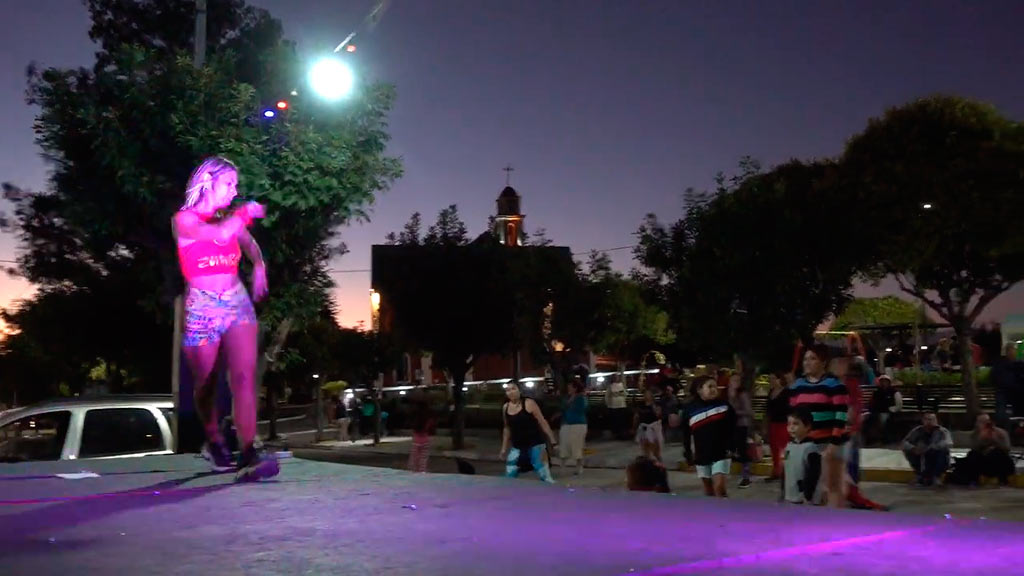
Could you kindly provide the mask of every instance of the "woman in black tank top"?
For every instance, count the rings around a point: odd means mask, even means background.
[[[501,456],[506,462],[506,477],[516,477],[521,470],[534,469],[542,481],[554,483],[548,462],[546,440],[552,445],[557,445],[557,441],[535,400],[522,397],[518,384],[513,382],[506,385],[506,394],[508,401],[503,408],[503,416],[504,424]]]

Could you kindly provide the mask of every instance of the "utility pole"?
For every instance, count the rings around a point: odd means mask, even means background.
[[[180,453],[183,449],[181,441],[180,417],[181,411],[180,392],[181,342],[183,323],[183,296],[179,295],[174,300],[174,326],[172,348],[172,363],[171,382],[172,394],[174,406],[171,425],[174,442],[174,451]],[[194,67],[203,68],[205,61],[207,22],[206,24],[207,6],[207,0],[195,0]]]
[[[207,33],[207,0],[195,0],[195,22],[194,45],[194,67],[201,68],[205,65],[205,60]]]

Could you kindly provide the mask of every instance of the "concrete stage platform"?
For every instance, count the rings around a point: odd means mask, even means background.
[[[841,511],[796,506],[546,486],[534,480],[447,475],[414,475],[399,471],[286,459],[276,482],[234,485],[230,475],[209,475],[202,461],[188,455],[99,462],[60,462],[41,465],[0,465],[0,571],[4,576],[86,574],[183,574],[268,575],[301,574],[383,575],[668,575],[672,574],[829,575],[875,575],[1024,574],[1024,525],[971,518],[936,519],[889,513]],[[66,479],[52,475],[84,470],[100,476]]]

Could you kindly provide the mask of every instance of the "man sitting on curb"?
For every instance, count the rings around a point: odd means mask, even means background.
[[[922,418],[922,425],[915,427],[906,437],[903,442],[903,451],[908,461],[914,470],[917,477],[917,483],[924,486],[931,486],[937,482],[941,483],[942,478],[950,464],[950,449],[952,445],[951,433],[946,429],[938,425],[937,417],[934,412],[925,411]]]
[[[1014,463],[1009,453],[1010,449],[1010,441],[1008,433],[1003,429],[996,427],[988,414],[980,414],[977,419],[975,428],[971,435],[971,450],[967,455],[965,465],[969,473],[969,481],[976,484],[981,476],[998,478],[1001,485],[1007,485],[1009,476],[1014,473]]]

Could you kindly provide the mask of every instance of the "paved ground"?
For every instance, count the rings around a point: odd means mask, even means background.
[[[942,518],[947,514],[960,518],[986,519],[1024,522],[1024,490],[1008,488],[988,487],[970,489],[957,487],[921,488],[902,483],[863,482],[860,486],[867,496],[892,508],[892,513],[921,515]],[[404,469],[407,462],[406,455],[397,452],[392,453],[353,449],[345,450],[328,450],[321,448],[295,449],[295,455],[302,458],[329,462],[398,469]],[[625,474],[620,468],[587,468],[581,476],[574,475],[572,469],[562,470],[557,466],[552,470],[557,481],[566,487],[590,489],[613,492],[625,492]],[[772,503],[778,500],[780,487],[778,483],[766,483],[758,477],[749,489],[736,488],[738,478],[734,476],[729,483],[729,495],[733,500]],[[702,485],[693,473],[670,472],[670,486],[677,495],[702,498]],[[458,472],[454,459],[435,454],[428,463],[431,473],[452,474]],[[470,461],[478,475],[502,476],[505,468],[499,461],[474,461]],[[531,478],[525,477],[521,481],[532,482]]]
[[[380,445],[372,446],[370,441],[365,439],[353,443],[331,440],[337,436],[334,430],[326,430],[323,442],[315,443],[313,430],[305,432],[297,430],[287,439],[290,447],[312,446],[352,454],[367,451],[398,454],[408,454],[411,438],[400,433],[386,437]],[[901,450],[894,448],[863,448],[860,453],[862,479],[868,481],[907,483],[915,477],[912,470]],[[497,460],[500,447],[500,435],[498,430],[467,430],[467,448],[456,452],[450,450],[450,439],[441,435],[432,441],[432,453],[444,456],[456,456],[471,460]],[[623,469],[639,454],[636,445],[628,441],[619,441],[598,438],[588,440],[585,452],[586,466],[593,468],[614,468]],[[682,462],[682,444],[670,443],[663,449],[665,461],[674,467]],[[766,460],[754,466],[755,474],[770,474],[770,461]],[[1018,476],[1012,479],[1015,485],[1024,488],[1024,463],[1018,463]],[[968,450],[961,448],[954,448],[954,456],[964,456]]]
[[[1021,573],[1024,554],[1024,524],[965,517],[841,511],[735,499],[723,501],[680,495],[639,494],[587,485],[588,473],[572,487],[544,485],[534,480],[442,474],[416,475],[394,470],[290,459],[276,482],[235,486],[227,475],[208,475],[201,459],[181,456],[112,461],[0,466],[0,565],[4,574],[277,574],[556,575],[609,574],[904,575],[909,568],[927,575]],[[100,476],[66,480],[51,474],[80,471],[84,467]]]

